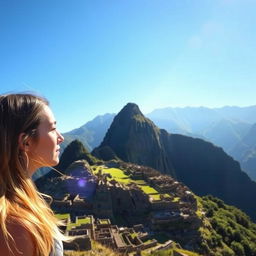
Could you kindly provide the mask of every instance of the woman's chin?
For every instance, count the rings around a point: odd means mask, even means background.
[[[59,164],[59,158],[55,158],[57,159],[52,159],[48,164],[46,167],[53,167]]]
[[[59,164],[59,158],[58,158],[54,160],[53,161],[53,165],[51,166],[55,166]]]

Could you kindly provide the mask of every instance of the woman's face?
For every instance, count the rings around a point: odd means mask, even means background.
[[[44,105],[41,115],[41,121],[37,129],[38,131],[38,138],[36,142],[30,141],[28,144],[28,150],[26,151],[29,159],[29,164],[28,168],[31,175],[35,172],[36,169],[45,166],[56,166],[59,162],[59,158],[60,148],[59,144],[63,142],[64,140],[63,136],[57,131],[56,126],[56,121],[52,112],[50,108],[46,105]]]

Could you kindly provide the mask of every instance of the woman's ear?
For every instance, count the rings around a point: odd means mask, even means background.
[[[27,137],[26,132],[25,134],[24,132],[20,134],[18,138],[18,142],[19,148],[20,150],[27,151],[29,146],[29,143],[28,138],[25,137]]]

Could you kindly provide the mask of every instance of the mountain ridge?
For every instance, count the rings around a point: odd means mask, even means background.
[[[238,120],[243,119],[253,121],[252,116],[255,120],[256,113],[254,116],[256,106],[243,107],[233,106],[226,106],[219,108],[194,107],[176,108],[171,107],[154,110],[157,115],[154,117],[149,116],[150,113],[144,116],[149,118],[160,128],[164,129],[173,134],[180,134],[209,141],[213,143],[217,146],[221,146],[227,153],[240,162],[242,168],[253,178],[256,174],[256,170],[250,167],[256,165],[250,156],[249,161],[243,160],[240,156],[244,151],[234,153],[234,148],[243,141],[243,138],[248,132],[252,125]],[[115,115],[116,114],[106,114],[96,117],[79,128],[78,128],[64,134],[66,140],[61,145],[62,151],[73,139],[79,139],[89,151],[90,151],[101,143]],[[175,111],[175,115],[174,119],[168,115],[168,111]],[[116,155],[106,146],[105,151],[112,155]],[[157,114],[158,111],[163,111],[161,115]],[[186,111],[186,115],[184,117],[184,111]],[[234,119],[228,119],[232,117]],[[245,117],[240,117],[241,115]]]
[[[211,194],[220,198],[229,204],[233,204],[242,209],[255,219],[256,206],[254,206],[250,203],[253,199],[252,195],[256,195],[256,183],[250,180],[246,174],[241,171],[239,163],[225,153],[222,149],[200,139],[196,139],[182,135],[170,134],[166,131],[155,126],[153,122],[141,114],[129,116],[125,116],[126,111],[125,106],[114,119],[103,141],[98,148],[93,149],[92,154],[104,160],[109,160],[99,153],[102,147],[109,147],[122,160],[152,167],[164,173],[172,176],[183,182],[195,192],[200,195]],[[120,122],[120,120],[126,120],[126,122]]]

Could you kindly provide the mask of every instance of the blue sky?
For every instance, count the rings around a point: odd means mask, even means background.
[[[227,105],[247,106],[255,105],[256,83],[256,21],[255,14],[256,1],[252,0],[101,0],[77,0],[73,1],[61,0],[23,0],[0,0],[0,93],[27,91],[34,91],[48,98],[58,121],[59,129],[63,132],[79,127],[99,114],[116,113],[128,102],[136,102],[145,114],[154,109],[169,106],[198,106],[217,107]]]

